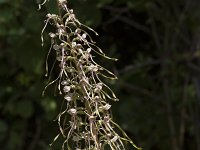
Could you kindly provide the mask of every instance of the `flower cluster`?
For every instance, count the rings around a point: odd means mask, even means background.
[[[57,78],[48,84],[45,89],[50,85],[57,82],[59,92],[63,97],[64,101],[60,113],[57,118],[59,126],[60,132],[55,138],[54,141],[62,134],[64,141],[62,147],[64,150],[67,145],[67,149],[71,149],[73,144],[73,149],[79,150],[83,149],[88,150],[101,150],[107,145],[113,150],[125,150],[123,142],[128,141],[135,147],[136,147],[128,137],[112,119],[110,113],[111,105],[106,101],[109,99],[116,101],[117,99],[114,93],[101,79],[103,77],[111,79],[116,79],[116,77],[113,73],[96,63],[93,58],[93,53],[109,59],[113,59],[106,56],[103,52],[95,43],[88,32],[92,32],[98,35],[94,30],[79,22],[74,13],[73,10],[68,8],[66,0],[58,0],[58,6],[60,14],[46,14],[47,18],[42,33],[42,35],[48,23],[55,27],[55,32],[48,33],[51,40],[51,46],[47,58],[52,49],[56,52],[56,60],[59,64],[60,72]],[[115,128],[122,132],[123,137],[120,136],[115,130]],[[66,122],[66,117],[68,117],[70,121]],[[47,73],[48,75],[48,64],[47,66]],[[43,35],[41,37],[43,43]]]

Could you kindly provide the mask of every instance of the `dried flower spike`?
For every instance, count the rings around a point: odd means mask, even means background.
[[[58,7],[60,14],[47,14],[46,17],[45,25],[41,33],[42,44],[43,42],[43,33],[47,25],[49,24],[54,27],[56,32],[50,32],[49,36],[51,39],[51,45],[46,59],[53,48],[56,52],[55,60],[60,64],[56,67],[60,68],[60,72],[55,80],[51,81],[45,88],[45,89],[50,85],[57,83],[58,91],[63,97],[63,104],[60,112],[57,118],[60,131],[60,134],[54,138],[53,142],[55,142],[62,134],[63,140],[62,150],[66,148],[69,150],[73,149],[80,150],[104,150],[105,145],[109,147],[113,150],[125,150],[124,144],[128,142],[137,149],[139,149],[130,139],[117,123],[115,123],[110,116],[110,110],[111,106],[108,102],[108,99],[117,101],[117,99],[113,91],[104,83],[100,80],[100,76],[113,80],[117,77],[111,72],[95,62],[93,59],[94,54],[109,59],[113,59],[106,56],[103,52],[93,41],[87,31],[89,30],[98,35],[93,29],[79,22],[74,13],[73,10],[68,8],[66,0],[58,0]],[[40,7],[45,4],[47,0],[38,6]],[[69,122],[66,122],[65,118],[70,118]],[[48,75],[48,67],[46,69]]]

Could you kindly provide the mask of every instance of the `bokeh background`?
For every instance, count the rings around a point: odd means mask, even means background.
[[[113,88],[120,100],[118,103],[112,103],[113,116],[115,121],[118,122],[136,144],[146,150],[200,150],[200,0],[68,0],[80,21],[94,28],[101,35],[98,37],[93,37],[108,56],[118,58],[119,62],[114,62],[99,58],[98,61],[117,75],[119,80],[107,83]],[[0,0],[0,150],[48,150],[51,142],[58,132],[58,128],[57,124],[54,120],[59,110],[59,106],[62,100],[59,96],[54,94],[54,87],[50,87],[47,91],[45,96],[41,97],[43,89],[47,83],[47,78],[44,77],[45,71],[45,59],[50,43],[47,34],[52,28],[48,27],[45,33],[45,46],[41,47],[40,33],[44,25],[44,20],[47,12],[56,13],[55,0],[51,0],[39,11],[37,10],[39,1],[31,0]],[[54,57],[52,53],[49,60],[49,65],[53,65]],[[56,150],[60,150],[59,141],[52,148]],[[52,76],[56,76],[59,71],[55,69]]]

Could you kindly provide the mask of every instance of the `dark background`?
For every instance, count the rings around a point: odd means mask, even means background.
[[[107,55],[118,58],[118,62],[109,61],[104,59],[99,59],[100,64],[113,71],[120,78],[117,81],[108,83],[116,93],[120,101],[112,104],[114,120],[118,122],[136,144],[146,150],[200,150],[200,65],[200,0],[68,0],[80,21],[94,28],[101,35],[94,38]],[[50,42],[46,34],[52,29],[48,27],[45,33],[45,46],[41,47],[40,33],[44,25],[44,20],[47,12],[56,12],[55,0],[51,0],[39,11],[37,11],[39,1],[23,0],[0,0],[0,150],[48,150],[51,142],[58,133],[58,128],[57,123],[53,121],[56,117],[59,110],[59,106],[62,100],[58,95],[54,96],[54,86],[48,89],[46,95],[42,97],[42,93],[43,89],[47,83],[47,78],[44,77],[45,71],[45,56],[48,50]],[[52,149],[58,150],[61,149],[58,141]],[[52,65],[55,56],[50,55],[49,65]],[[55,69],[53,74],[59,74]]]

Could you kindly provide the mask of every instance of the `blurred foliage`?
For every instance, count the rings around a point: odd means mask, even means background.
[[[123,128],[133,140],[139,146],[146,150],[200,150],[200,76],[200,60],[200,39],[199,35],[200,29],[200,1],[196,0],[74,0],[68,1],[80,20],[93,27],[100,33],[100,37],[95,37],[99,44],[108,56],[120,58],[118,62],[108,62],[104,60],[97,60],[101,63],[104,64],[118,75],[119,79],[117,82],[109,83],[113,88],[120,99],[120,103],[113,103],[113,115],[115,119]],[[53,94],[54,87],[49,89],[44,97],[40,96],[47,80],[44,76],[44,68],[45,56],[48,50],[48,46],[41,48],[40,32],[44,24],[43,20],[47,11],[56,12],[55,1],[51,0],[41,11],[37,11],[39,1],[12,0],[0,0],[0,102],[0,149],[5,150],[45,150],[49,149],[49,144],[55,136],[58,130],[56,123],[52,121],[59,110],[61,99]],[[53,65],[53,57],[49,60],[49,65]],[[58,73],[55,68],[54,77]],[[50,42],[45,39],[45,45]],[[54,149],[60,149],[55,145]]]

